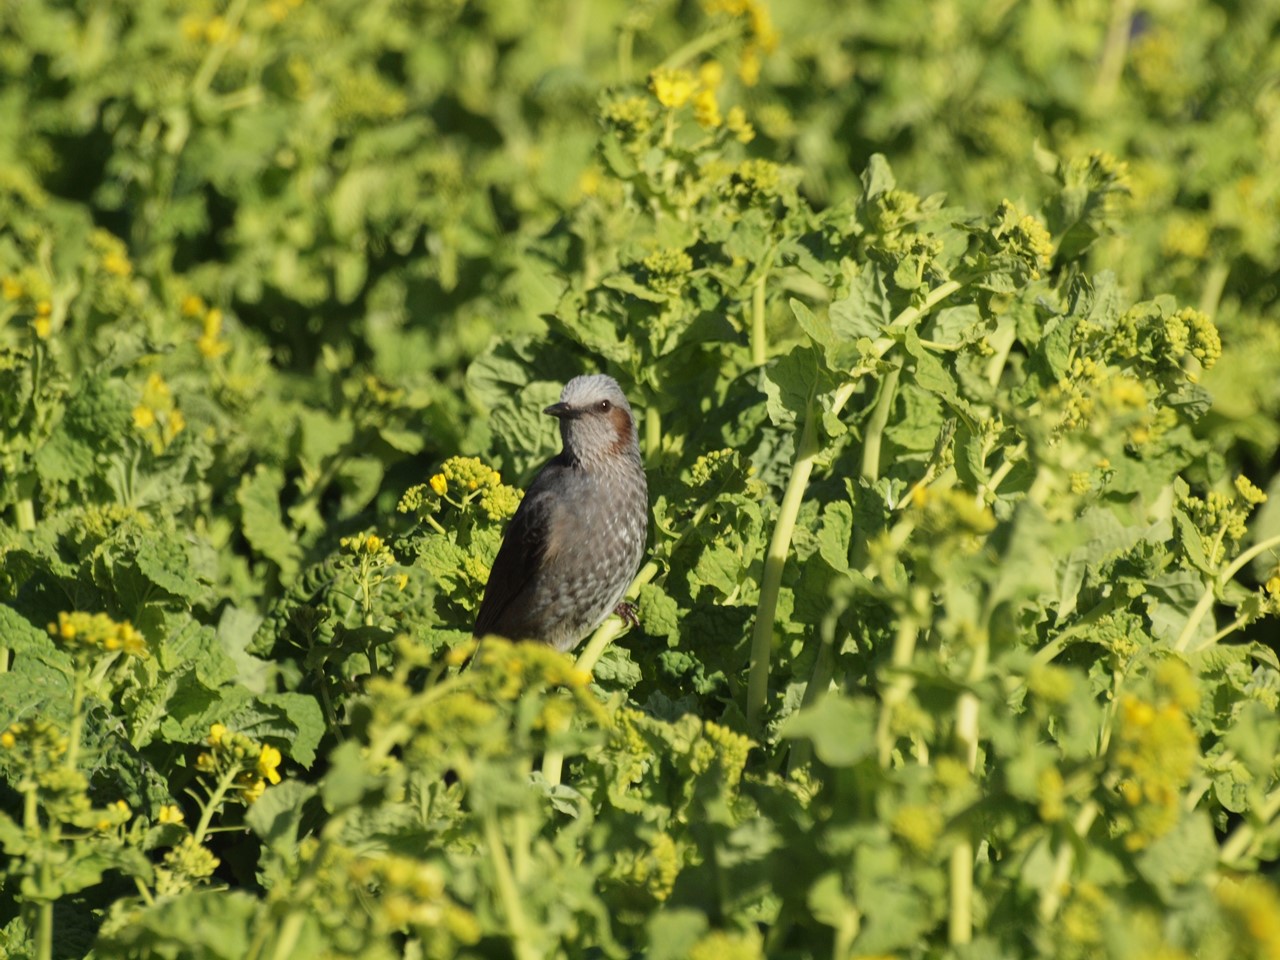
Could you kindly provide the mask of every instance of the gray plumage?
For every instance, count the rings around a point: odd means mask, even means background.
[[[636,572],[645,548],[648,515],[647,488],[634,417],[619,384],[606,375],[577,376],[565,385],[559,401],[544,411],[559,418],[563,451],[540,469],[510,523],[490,573],[474,630],[475,637],[493,633],[511,639],[541,641],[563,651],[572,650],[617,607]]]

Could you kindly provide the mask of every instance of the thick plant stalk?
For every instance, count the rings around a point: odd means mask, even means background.
[[[782,575],[799,511],[815,460],[821,449],[817,437],[816,414],[812,397],[808,406],[791,476],[781,504],[779,515],[766,555],[761,586],[761,594],[752,636],[746,713],[749,729],[757,730],[766,701],[770,652]]]
[[[492,813],[484,816],[484,829],[486,842],[495,871],[496,887],[509,929],[511,946],[517,960],[537,960],[541,955],[531,941],[532,931],[525,915],[508,855],[500,834],[496,816]]]
[[[950,886],[949,940],[954,946],[971,943],[973,928],[973,894],[974,846],[971,834],[967,832],[957,842],[952,851],[950,866]],[[956,707],[956,745],[962,752],[962,758],[971,774],[976,769],[979,735],[979,699],[971,690],[960,694]],[[972,684],[979,682],[985,676],[989,653],[989,641],[985,636],[976,644],[967,679]]]
[[[882,382],[880,395],[865,432],[862,455],[861,476],[869,482],[874,483],[879,477],[882,441],[884,433],[896,397],[901,371],[900,365],[889,372]]]
[[[756,617],[752,635],[746,713],[749,728],[756,731],[767,701],[770,652],[782,575],[799,511],[820,446],[817,431],[815,398],[811,397],[805,411],[801,437],[796,450],[796,458],[766,556]],[[906,330],[931,309],[964,286],[963,282],[951,280],[934,289],[919,305],[905,309],[889,326],[895,332]],[[837,417],[852,396],[860,379],[860,371],[853,371],[849,380],[833,393],[831,413]],[[886,336],[873,342],[871,353],[878,358],[883,357],[898,341],[896,337]]]
[[[753,285],[751,333],[750,340],[753,366],[762,366],[767,360],[766,310],[766,286],[767,274],[762,274]]]

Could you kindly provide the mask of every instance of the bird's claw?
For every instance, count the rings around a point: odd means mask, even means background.
[[[640,624],[637,607],[632,603],[624,601],[617,604],[614,611],[624,622],[633,627],[639,627]]]

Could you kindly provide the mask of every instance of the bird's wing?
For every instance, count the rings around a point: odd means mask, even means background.
[[[478,637],[491,633],[503,634],[504,617],[525,589],[540,566],[557,550],[554,519],[562,499],[555,491],[557,476],[569,468],[557,458],[547,464],[534,479],[505,532],[499,551],[492,566],[474,629],[474,635]]]

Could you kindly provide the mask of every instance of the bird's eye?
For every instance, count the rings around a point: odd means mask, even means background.
[[[601,400],[596,405],[596,410],[601,413],[607,413],[611,408],[612,406],[609,400]]]

